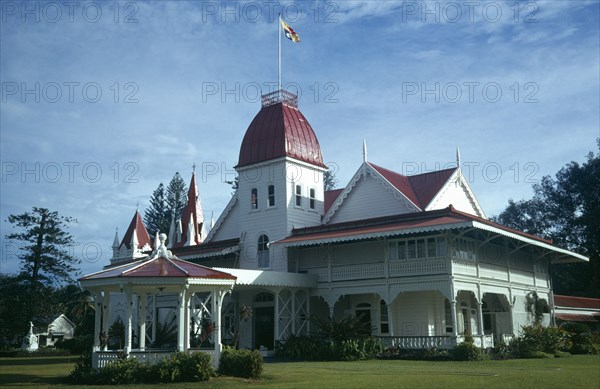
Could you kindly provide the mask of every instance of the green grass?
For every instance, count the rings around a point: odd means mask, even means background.
[[[573,388],[600,389],[600,356],[574,356],[569,358],[468,362],[385,361],[380,360],[351,362],[301,362],[269,363],[265,364],[265,372],[262,381],[255,381],[226,377],[215,378],[209,382],[165,385],[174,388],[192,387],[207,388],[229,388],[234,387],[271,388],[453,388]],[[73,367],[76,357],[46,357],[44,358],[0,358],[0,385],[4,387],[8,386],[31,387],[58,387],[64,385],[63,379]],[[149,385],[137,386],[132,385],[128,388],[146,387]]]

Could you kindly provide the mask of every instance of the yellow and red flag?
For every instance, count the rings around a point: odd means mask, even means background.
[[[291,26],[289,26],[280,16],[280,21],[286,37],[287,38],[293,42],[296,43],[300,42],[300,39],[298,35]]]

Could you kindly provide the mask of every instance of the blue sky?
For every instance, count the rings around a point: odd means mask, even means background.
[[[318,135],[325,160],[332,165],[342,186],[348,181],[362,162],[362,141],[367,140],[369,161],[408,175],[451,166],[459,145],[465,174],[487,215],[499,214],[509,200],[531,197],[531,185],[573,160],[582,162],[600,135],[599,1],[506,1],[479,2],[338,1],[324,2],[186,2],[182,1],[124,2],[2,2],[0,11],[1,139],[2,186],[0,191],[2,248],[1,273],[19,269],[13,246],[3,238],[11,229],[6,216],[27,211],[33,206],[46,207],[79,220],[69,228],[77,243],[72,252],[82,260],[82,273],[94,271],[107,263],[116,226],[123,234],[139,202],[142,212],[148,205],[150,195],[160,182],[167,183],[178,170],[188,183],[195,162],[205,215],[217,217],[229,200],[231,188],[222,181],[232,179],[243,134],[260,107],[258,93],[271,91],[277,79],[277,13],[281,13],[302,39],[298,45],[282,39],[283,83],[290,92],[300,91],[300,108]]]

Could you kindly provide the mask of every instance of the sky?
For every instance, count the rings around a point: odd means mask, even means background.
[[[0,6],[0,136],[1,168],[0,211],[1,273],[17,273],[19,245],[4,238],[13,231],[6,218],[41,206],[77,220],[68,229],[76,241],[71,253],[81,260],[80,270],[83,275],[100,269],[109,262],[116,227],[123,235],[137,207],[144,213],[153,190],[162,182],[166,185],[177,170],[189,184],[194,163],[204,212],[217,218],[231,197],[230,185],[244,132],[260,108],[260,95],[277,89],[278,13],[301,36],[300,44],[282,39],[282,84],[288,91],[299,94],[299,107],[317,134],[325,159],[343,188],[362,163],[362,143],[366,140],[369,161],[407,175],[451,167],[456,163],[456,147],[460,148],[461,168],[488,217],[500,213],[509,201],[532,197],[532,185],[572,161],[584,162],[600,134],[600,2],[596,1],[332,1],[310,2],[254,1],[244,2],[202,1],[107,1],[1,1]]]

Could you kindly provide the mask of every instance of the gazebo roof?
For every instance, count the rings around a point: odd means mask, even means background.
[[[207,267],[182,260],[175,257],[170,258],[162,257],[146,260],[141,260],[117,267],[105,270],[82,277],[78,281],[123,277],[179,277],[235,280],[236,277],[228,273],[217,271]]]

